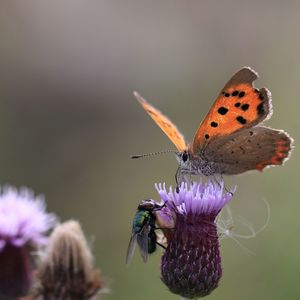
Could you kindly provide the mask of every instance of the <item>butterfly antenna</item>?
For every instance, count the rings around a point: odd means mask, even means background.
[[[173,150],[165,150],[167,151],[162,151],[149,153],[145,154],[133,155],[129,156],[133,159],[145,157],[158,155],[163,154],[172,153],[170,152],[175,152],[175,153],[179,151]]]

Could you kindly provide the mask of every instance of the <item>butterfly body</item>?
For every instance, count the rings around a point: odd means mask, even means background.
[[[177,183],[180,184],[182,175],[188,174],[210,176],[214,174],[224,174],[233,175],[252,170],[262,171],[265,167],[273,165],[281,165],[289,156],[292,146],[292,138],[283,131],[261,126],[262,122],[272,116],[271,92],[266,88],[256,89],[253,85],[253,81],[258,77],[257,73],[247,66],[240,70],[227,82],[196,132],[192,145],[188,144],[175,125],[164,115],[150,104],[137,93],[134,94],[145,110],[175,145],[178,151],[177,158],[179,165],[176,175]]]
[[[189,150],[182,152],[178,152],[176,155],[177,160],[179,164],[178,170],[176,176],[176,181],[179,185],[180,184],[182,176],[186,174],[210,176],[219,173],[218,167],[214,162],[208,160],[202,155],[194,155],[191,150],[187,149]]]

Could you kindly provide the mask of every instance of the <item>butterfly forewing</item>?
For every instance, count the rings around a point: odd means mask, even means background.
[[[207,160],[216,163],[218,167],[218,173],[227,174],[239,174],[243,172],[256,169],[262,171],[266,166],[273,165],[281,165],[288,156],[291,148],[292,139],[285,132],[266,127],[262,127],[258,126],[253,128],[241,130],[231,135],[217,138],[207,145],[203,154]]]
[[[134,92],[134,94],[137,99],[142,106],[150,116],[168,137],[170,139],[180,152],[181,152],[187,149],[187,145],[185,141],[184,137],[179,131],[175,125],[171,122],[171,120],[164,115],[158,110],[150,104],[136,92]]]
[[[214,139],[229,135],[245,128],[250,128],[266,119],[271,113],[271,94],[265,87],[259,90],[253,87],[253,81],[258,77],[257,73],[250,68],[246,67],[236,73],[228,82],[223,89],[198,129],[193,140],[192,150],[194,154],[198,154]]]

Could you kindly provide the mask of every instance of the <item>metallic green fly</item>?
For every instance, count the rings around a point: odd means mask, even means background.
[[[132,228],[132,235],[128,247],[126,259],[126,264],[130,264],[137,244],[139,247],[141,256],[144,262],[147,262],[148,255],[155,252],[157,248],[157,244],[164,248],[164,246],[157,242],[156,228],[155,223],[156,218],[154,212],[162,209],[166,204],[161,205],[152,200],[153,199],[142,200],[138,206],[137,211],[134,217]]]

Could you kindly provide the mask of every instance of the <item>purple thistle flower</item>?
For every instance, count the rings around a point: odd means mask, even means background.
[[[32,278],[32,260],[30,256],[30,251],[36,246],[45,243],[46,240],[45,233],[54,226],[56,219],[54,215],[46,213],[44,200],[40,197],[35,197],[32,191],[24,187],[19,191],[13,187],[7,186],[2,189],[0,193],[0,285],[0,299],[15,299],[27,293],[30,287]]]
[[[165,185],[157,184],[156,188],[160,196],[162,201],[166,203],[166,207],[156,213],[158,226],[162,228],[168,241],[168,246],[161,259],[161,279],[167,285],[171,292],[181,295],[182,297],[191,298],[203,297],[209,294],[217,287],[222,274],[221,259],[219,248],[219,244],[216,221],[216,217],[224,206],[231,200],[232,196],[231,192],[224,193],[224,183],[214,183],[210,181],[206,183],[183,183],[178,194],[171,186],[167,192]]]

